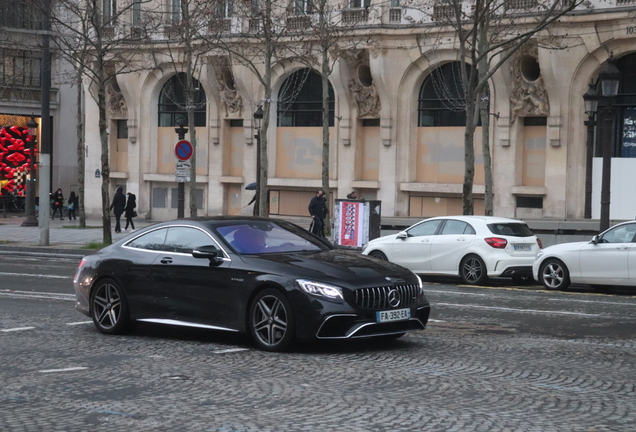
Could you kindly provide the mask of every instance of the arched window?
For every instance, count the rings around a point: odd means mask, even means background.
[[[429,76],[424,82],[421,87],[418,100],[418,127],[424,127],[447,126],[466,126],[464,94],[460,70],[461,64],[459,61],[445,64],[431,72]]]
[[[178,73],[166,82],[163,87],[159,99],[158,109],[159,127],[167,127],[178,126],[180,122],[187,126],[186,95],[185,87],[187,82],[187,75],[184,73]],[[198,80],[193,78],[193,85],[195,89],[194,98],[195,111],[194,116],[195,126],[205,126],[206,118],[206,95]]]
[[[317,127],[322,126],[322,82],[321,75],[312,69],[302,69],[293,73],[288,77],[279,91],[278,110],[278,126],[285,127],[293,126],[298,127]],[[331,84],[329,84],[329,126],[333,126],[334,120],[334,93]]]

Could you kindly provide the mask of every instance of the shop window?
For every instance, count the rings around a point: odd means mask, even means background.
[[[322,126],[322,79],[320,74],[310,69],[302,69],[293,73],[288,77],[279,91],[278,112],[278,126],[285,127],[318,127]],[[333,126],[334,122],[334,93],[331,84],[329,84],[329,126]]]
[[[159,127],[176,127],[181,123],[187,127],[186,92],[187,77],[185,73],[178,73],[166,82],[163,87],[159,99],[158,109]],[[195,127],[201,127],[205,126],[206,114],[206,96],[204,91],[198,80],[193,78],[194,98],[193,102],[195,107],[194,118]]]
[[[461,62],[453,62],[445,64],[431,72],[431,73],[421,86],[418,101],[418,127],[459,126],[465,126],[466,122],[464,92],[461,75]],[[467,65],[468,71],[470,74],[470,67]]]

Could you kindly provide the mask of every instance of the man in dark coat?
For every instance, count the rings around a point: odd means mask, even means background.
[[[116,220],[115,232],[120,233],[121,231],[120,220],[126,206],[126,197],[123,193],[123,187],[119,186],[116,190],[112,203],[109,210],[113,210]]]
[[[324,230],[324,218],[327,216],[328,212],[324,195],[325,195],[324,191],[320,190],[316,194],[311,200],[308,207],[308,210],[312,218],[312,228],[311,232],[319,237],[325,237]]]

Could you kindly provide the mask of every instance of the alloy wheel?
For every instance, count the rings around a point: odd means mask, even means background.
[[[260,343],[269,347],[275,347],[284,339],[288,329],[288,317],[286,307],[278,296],[272,295],[265,295],[258,300],[253,310],[252,322],[254,333]]]
[[[117,287],[110,283],[106,282],[99,286],[94,294],[92,307],[94,320],[100,329],[101,330],[112,330],[120,321],[122,314],[122,299],[119,291]]]
[[[465,259],[462,268],[462,274],[465,281],[469,283],[479,283],[483,280],[484,268],[483,262],[479,258],[475,257],[469,257]]]

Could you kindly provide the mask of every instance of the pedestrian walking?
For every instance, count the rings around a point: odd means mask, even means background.
[[[52,198],[52,202],[53,212],[51,218],[54,219],[58,211],[59,211],[60,220],[63,220],[63,212],[64,198],[62,188],[58,188],[58,190],[53,194]]]
[[[78,205],[78,197],[75,193],[74,191],[71,191],[67,202],[67,206],[69,221],[72,220],[76,220],[76,212]]]
[[[319,237],[325,237],[324,228],[324,220],[328,213],[326,203],[325,192],[321,190],[316,193],[316,194],[311,200],[308,207],[308,210],[312,218],[312,223],[311,232]]]
[[[126,219],[126,225],[124,231],[125,233],[128,229],[129,225],[132,227],[130,232],[134,232],[135,228],[133,220],[134,217],[137,217],[137,212],[135,211],[136,205],[136,198],[135,194],[128,192],[127,197],[126,208],[125,206],[124,212]]]
[[[126,197],[123,193],[123,187],[119,186],[116,190],[110,209],[114,213],[116,221],[115,230],[116,233],[121,233],[121,222],[120,220],[126,206]]]

